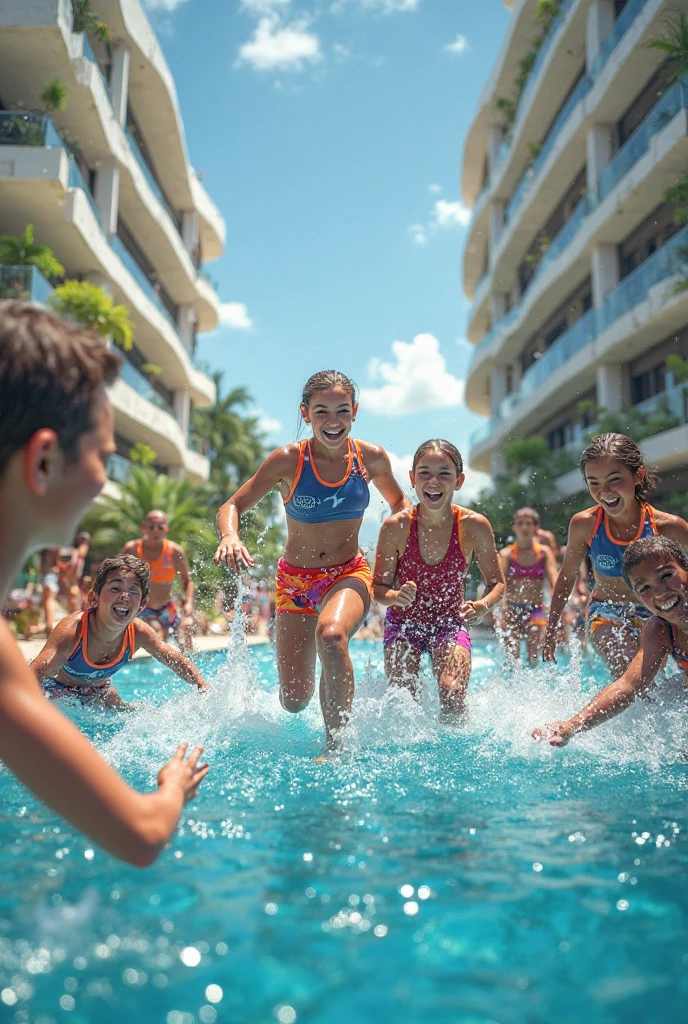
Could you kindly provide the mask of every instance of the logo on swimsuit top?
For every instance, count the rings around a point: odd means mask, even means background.
[[[305,510],[314,510],[319,503],[320,505],[320,499],[309,495],[295,495],[293,498],[293,504],[298,508]]]
[[[614,569],[618,563],[618,559],[611,555],[607,554],[599,554],[596,559],[597,568],[602,571]]]
[[[324,498],[324,502],[328,501],[332,501],[332,508],[335,509],[342,503],[346,500],[345,496],[341,498],[338,497],[339,493],[338,490],[335,494],[325,499]]]

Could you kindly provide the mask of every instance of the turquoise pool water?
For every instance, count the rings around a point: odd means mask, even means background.
[[[445,1024],[591,1024],[685,1021],[688,992],[688,769],[678,755],[688,744],[688,713],[670,691],[558,752],[533,743],[528,734],[534,725],[571,712],[604,677],[598,663],[576,657],[555,669],[506,673],[492,646],[476,645],[468,727],[459,731],[437,725],[437,701],[429,686],[420,709],[403,693],[385,693],[379,645],[356,642],[353,651],[360,680],[348,755],[337,763],[313,764],[322,737],[318,708],[289,718],[278,706],[273,649],[246,649],[238,639],[228,653],[200,659],[215,688],[205,700],[151,661],[138,661],[117,676],[124,696],[143,698],[139,711],[125,718],[69,710],[101,750],[132,783],[148,786],[179,738],[203,739],[213,768],[198,800],[185,812],[178,834],[153,868],[142,873],[114,862],[46,811],[3,771],[0,831],[0,1021],[29,1022],[304,1024],[395,1022]]]

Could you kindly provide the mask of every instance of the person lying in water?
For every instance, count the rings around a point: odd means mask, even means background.
[[[103,560],[88,598],[88,609],[68,616],[58,624],[31,667],[49,700],[73,695],[90,704],[122,710],[132,706],[121,698],[112,683],[112,676],[129,662],[139,647],[178,674],[181,678],[205,691],[208,686],[193,663],[161,639],[155,629],[136,617],[144,609],[149,596],[151,571],[149,564],[130,554]]]
[[[548,741],[551,746],[565,746],[575,733],[589,730],[626,709],[635,699],[648,691],[669,654],[673,657],[679,669],[688,674],[688,552],[675,540],[660,536],[641,538],[627,546],[623,560],[623,575],[629,587],[651,615],[642,631],[639,651],[622,676],[599,692],[584,708],[569,720],[553,722],[533,732],[533,739]]]

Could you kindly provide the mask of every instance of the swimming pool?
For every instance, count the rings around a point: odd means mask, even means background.
[[[420,709],[404,693],[385,693],[380,646],[369,641],[353,644],[359,684],[348,754],[337,763],[313,764],[323,736],[318,707],[292,718],[278,708],[273,648],[246,648],[235,638],[229,653],[201,658],[214,691],[202,698],[157,664],[139,660],[117,675],[123,696],[143,698],[141,709],[126,718],[69,710],[104,754],[133,783],[148,786],[180,738],[203,739],[213,769],[197,801],[187,808],[175,839],[153,867],[143,873],[113,861],[42,808],[4,771],[0,774],[3,814],[0,824],[0,1020],[46,1024],[53,1022],[199,1024],[430,1022],[434,1024],[602,1024],[685,1020],[688,992],[688,845],[686,840],[688,769],[678,758],[688,743],[688,715],[673,698],[635,709],[557,752],[529,740],[531,727],[572,712],[605,677],[598,663],[580,657],[551,669],[505,671],[493,645],[476,645],[468,727],[459,730],[437,725],[437,699],[429,686]]]

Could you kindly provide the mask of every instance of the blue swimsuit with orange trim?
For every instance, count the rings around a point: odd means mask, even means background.
[[[344,477],[334,484],[321,479],[314,461],[311,440],[300,441],[299,458],[295,476],[290,493],[284,500],[285,510],[288,516],[299,523],[312,524],[361,519],[371,499],[358,441],[348,439],[348,463]],[[275,605],[276,611],[318,616],[322,601],[328,592],[340,579],[360,580],[371,597],[372,593],[372,574],[366,559],[360,554],[343,564],[308,568],[292,566],[280,559],[277,572]]]
[[[671,653],[676,663],[678,668],[684,672],[688,677],[688,653],[683,650],[677,644],[673,626],[670,622],[666,623],[670,632],[671,646]]]
[[[601,506],[587,510],[596,512],[594,524],[588,542],[591,560],[597,577],[618,578],[624,577],[622,567],[624,550],[630,543],[643,537],[658,535],[653,507],[644,503],[641,508],[641,519],[637,534],[632,541],[618,541],[610,534],[606,513]],[[620,602],[591,600],[588,610],[588,627],[591,634],[604,625],[614,625],[629,628],[636,637],[651,614],[644,605],[631,602]]]
[[[124,634],[120,651],[116,658],[106,664],[96,665],[89,660],[87,648],[89,612],[84,612],[82,617],[77,639],[67,660],[61,669],[62,673],[74,681],[74,685],[67,685],[51,679],[43,682],[43,688],[48,699],[55,699],[65,696],[89,697],[103,692],[109,688],[112,675],[125,666],[132,658],[136,648],[135,627],[133,622],[128,625]]]

